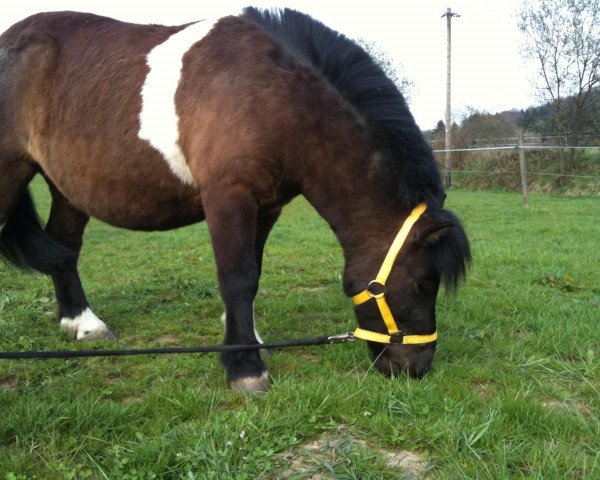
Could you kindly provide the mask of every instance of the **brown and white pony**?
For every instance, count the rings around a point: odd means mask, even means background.
[[[443,207],[444,194],[436,163],[399,91],[367,53],[349,39],[305,15],[289,10],[267,12],[248,7],[241,14],[178,26],[136,25],[86,13],[68,12],[40,13],[17,23],[0,37],[0,253],[14,265],[51,275],[55,286],[61,328],[79,340],[115,338],[107,326],[91,311],[76,269],[85,226],[91,215],[117,227],[139,230],[169,230],[206,219],[210,232],[226,314],[225,344],[256,344],[253,304],[260,276],[263,246],[285,203],[302,193],[337,234],[345,255],[344,290],[351,297],[364,290],[376,274],[401,225],[415,206],[423,201],[428,208],[415,223],[390,272],[385,294],[390,311],[403,335],[426,335],[435,332],[435,305],[440,281],[452,287],[464,276],[469,259],[468,240],[458,220]],[[405,370],[412,376],[421,376],[431,367],[436,341],[413,345],[370,342],[377,368],[387,373]],[[257,350],[222,354],[231,388],[260,392],[268,387],[266,368]],[[38,172],[47,180],[52,196],[51,213],[44,229],[40,224],[27,185]],[[378,301],[366,301],[354,307],[361,329],[386,334]]]

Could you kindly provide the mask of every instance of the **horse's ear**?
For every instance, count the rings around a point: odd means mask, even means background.
[[[439,222],[428,226],[422,231],[418,235],[416,239],[416,243],[419,244],[432,245],[438,242],[440,238],[444,236],[454,225],[449,222]]]

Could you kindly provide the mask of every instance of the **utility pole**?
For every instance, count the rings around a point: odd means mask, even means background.
[[[447,90],[446,95],[445,133],[445,184],[446,188],[451,188],[451,161],[452,135],[451,102],[451,21],[452,17],[460,17],[460,15],[451,11],[450,6],[441,17],[446,17],[447,21],[447,81],[446,86]]]
[[[519,154],[520,166],[521,180],[522,186],[523,200],[525,208],[529,208],[530,206],[528,192],[528,188],[526,170],[525,154],[524,150],[523,129],[519,128],[517,131],[517,135]]]

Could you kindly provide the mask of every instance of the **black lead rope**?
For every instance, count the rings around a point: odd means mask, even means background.
[[[122,356],[140,355],[163,354],[206,353],[211,353],[229,351],[241,351],[265,349],[273,349],[289,347],[319,345],[350,342],[355,341],[353,333],[346,333],[341,335],[326,336],[269,343],[246,345],[231,345],[209,346],[152,348],[113,350],[68,350],[46,351],[8,352],[0,352],[0,359],[47,359],[91,357]]]

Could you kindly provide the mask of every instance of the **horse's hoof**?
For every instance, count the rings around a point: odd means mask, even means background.
[[[77,335],[77,341],[116,341],[117,337],[108,329],[99,329],[101,330],[88,331],[84,331]]]
[[[78,315],[72,318],[68,317],[62,318],[60,322],[60,328],[66,333],[79,341],[115,341],[116,337],[109,329],[106,324],[97,317],[88,306]]]
[[[260,376],[250,377],[245,377],[239,378],[230,382],[230,388],[235,391],[254,394],[259,394],[266,393],[270,386],[270,381],[267,372]]]

